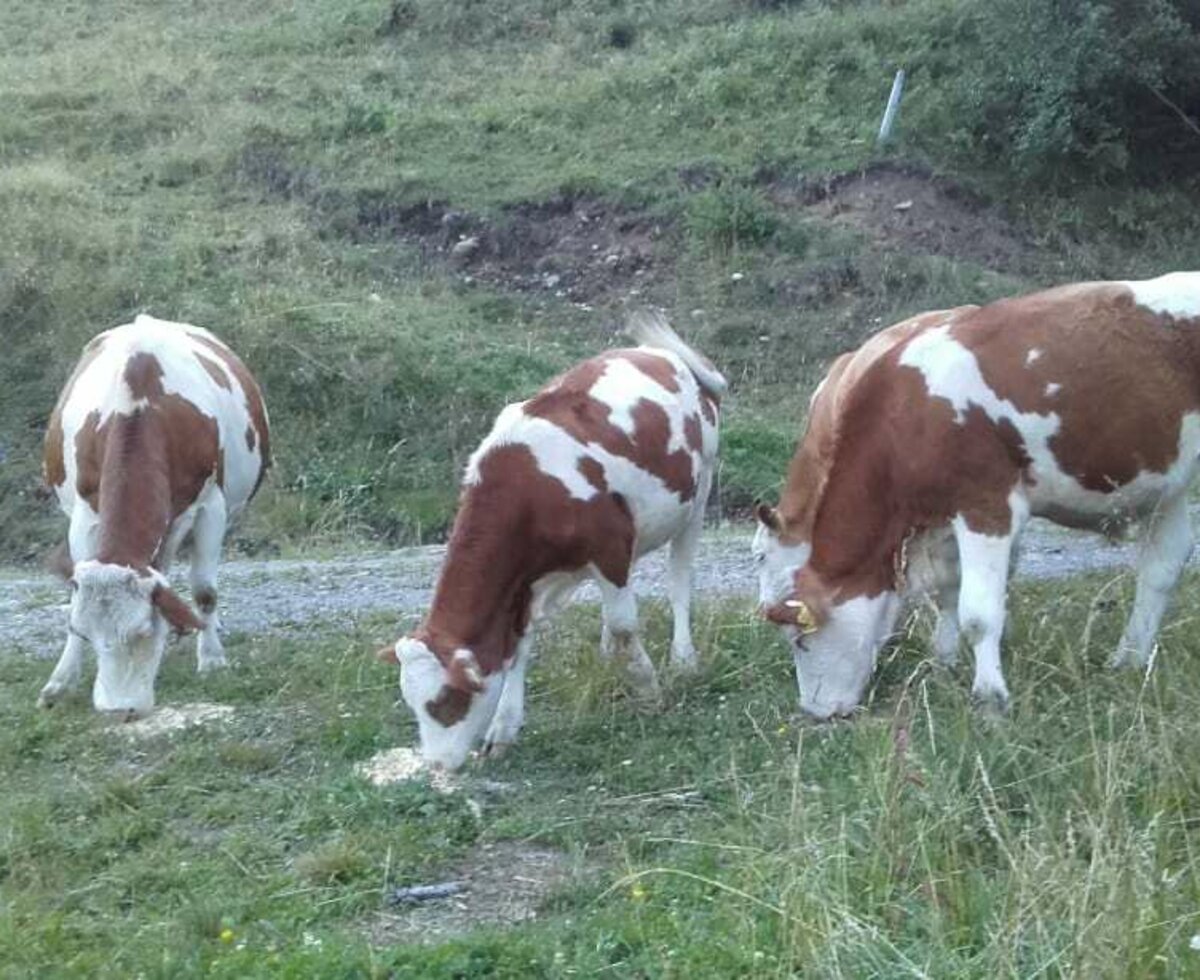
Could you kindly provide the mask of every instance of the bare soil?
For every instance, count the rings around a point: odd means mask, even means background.
[[[990,269],[1013,272],[1030,271],[1040,259],[1038,246],[1003,212],[957,182],[912,168],[884,165],[816,180],[782,181],[768,185],[767,194],[779,207],[804,209],[810,215],[863,231],[873,243],[882,248],[972,260]]]
[[[516,841],[482,843],[467,860],[437,876],[439,881],[461,881],[467,886],[464,892],[450,897],[376,913],[362,925],[371,945],[380,946],[418,942],[438,942],[485,926],[503,927],[536,918],[540,907],[551,894],[583,878],[587,873],[586,866],[560,851]]]

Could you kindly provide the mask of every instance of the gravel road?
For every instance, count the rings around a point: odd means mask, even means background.
[[[298,633],[313,623],[382,612],[396,613],[398,625],[408,626],[428,602],[445,547],[431,546],[317,559],[227,560],[220,569],[221,607],[226,633]],[[66,593],[64,586],[49,574],[29,569],[0,569],[0,652],[17,651],[36,656],[56,656],[64,635]],[[1070,532],[1035,519],[1024,536],[1016,574],[1026,578],[1051,579],[1114,567],[1129,567],[1135,551],[1132,544],[1111,545],[1099,536]],[[747,525],[729,525],[706,532],[695,568],[698,594],[709,597],[756,595],[757,584],[748,549],[753,530]],[[642,595],[663,596],[664,552],[646,557],[635,574],[635,585]],[[584,587],[575,601],[596,601],[595,590]],[[186,576],[181,564],[175,579],[182,589]]]

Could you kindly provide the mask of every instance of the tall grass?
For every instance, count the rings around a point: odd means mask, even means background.
[[[293,639],[233,639],[231,672],[197,678],[183,656],[168,661],[160,692],[165,703],[215,698],[238,708],[233,722],[141,744],[103,727],[81,701],[49,714],[33,706],[46,665],[0,657],[0,705],[10,722],[0,739],[7,791],[0,803],[0,957],[6,976],[275,975],[558,977],[594,973],[663,977],[1183,977],[1196,975],[1200,869],[1194,845],[1200,693],[1190,662],[1196,646],[1186,613],[1171,621],[1149,673],[1113,673],[1104,665],[1131,598],[1119,581],[1116,604],[1095,602],[1100,581],[1015,588],[1006,660],[1014,711],[1006,720],[979,715],[970,702],[969,665],[947,672],[926,659],[927,626],[920,616],[884,661],[864,713],[851,722],[813,726],[798,720],[791,660],[773,629],[754,622],[741,602],[700,608],[697,618],[703,673],[669,680],[666,711],[642,715],[626,694],[620,673],[597,658],[597,611],[576,609],[545,637],[531,682],[528,727],[509,758],[479,765],[462,795],[442,796],[421,783],[374,790],[351,773],[355,762],[415,736],[407,713],[394,708],[395,676],[367,656],[381,622]],[[388,886],[441,880],[478,860],[499,840],[558,851],[576,872],[542,900],[538,920],[415,944],[369,944]],[[666,650],[670,617],[653,603],[646,611],[651,651]],[[508,783],[507,793],[482,792],[476,776]]]

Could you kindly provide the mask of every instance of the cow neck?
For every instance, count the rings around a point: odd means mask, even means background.
[[[523,540],[519,493],[495,492],[482,483],[467,490],[453,531],[426,624],[435,653],[444,660],[459,648],[471,649],[485,675],[499,670],[512,653],[527,624],[531,584],[537,573],[521,548]]]
[[[97,559],[105,563],[120,564],[144,570],[154,564],[169,527],[171,516],[170,476],[165,433],[156,412],[139,411],[129,415],[118,414],[111,417],[105,442],[99,489],[99,545]]]

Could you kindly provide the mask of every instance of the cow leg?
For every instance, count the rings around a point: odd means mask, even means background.
[[[1148,661],[1163,616],[1173,591],[1194,547],[1194,537],[1187,509],[1186,495],[1182,494],[1162,504],[1152,517],[1142,541],[1138,559],[1138,575],[1134,606],[1112,662],[1113,667],[1143,668]]]
[[[65,646],[59,660],[48,681],[41,691],[38,700],[39,706],[47,708],[51,707],[65,695],[77,687],[81,677],[84,649],[83,637],[74,632],[69,632]]]
[[[959,594],[958,581],[951,584],[939,586],[934,595],[937,611],[937,621],[932,640],[934,652],[939,663],[948,667],[957,664],[960,641],[960,631],[958,613],[958,600]]]
[[[512,744],[516,741],[523,723],[524,714],[525,674],[532,651],[532,633],[528,632],[519,640],[514,656],[504,670],[503,686],[495,712],[485,735],[482,748],[483,754],[498,757]]]
[[[703,497],[698,497],[696,510],[685,529],[671,541],[668,565],[668,590],[673,616],[673,631],[671,651],[671,665],[678,669],[688,671],[694,670],[697,665],[697,657],[691,634],[690,609],[693,586],[693,565],[702,527],[703,513]]]
[[[198,671],[202,673],[225,666],[227,662],[219,635],[219,618],[217,610],[217,571],[226,525],[226,512],[223,497],[216,493],[210,502],[205,503],[197,515],[192,529],[193,545],[190,573],[190,581],[193,599],[203,626],[197,640]]]
[[[961,629],[973,646],[975,671],[972,693],[982,703],[1003,710],[1008,706],[1009,693],[1002,673],[1000,645],[1005,622],[1008,574],[1013,548],[1028,515],[1027,504],[1010,497],[1014,512],[1009,534],[989,535],[970,530],[962,516],[954,518],[953,527],[959,551],[961,574],[958,604],[958,618]]]
[[[602,594],[604,626],[601,649],[605,656],[613,656],[625,661],[625,667],[639,699],[656,705],[662,699],[656,671],[642,644],[639,633],[636,598],[631,586],[618,587],[601,578],[598,582]]]

